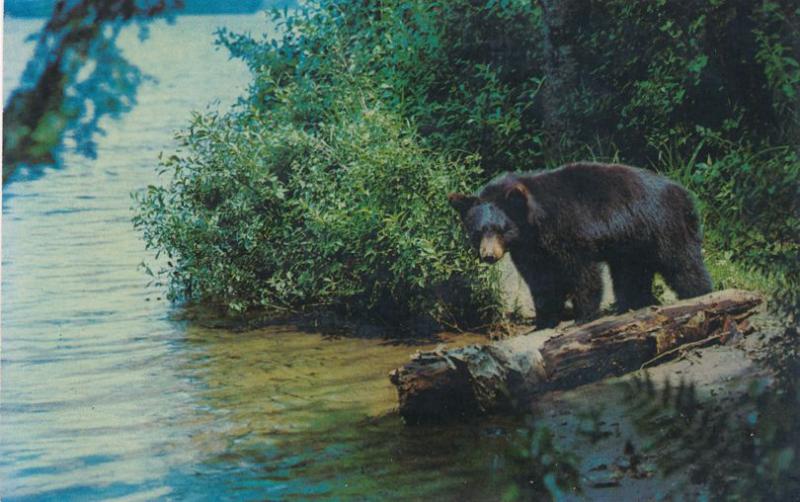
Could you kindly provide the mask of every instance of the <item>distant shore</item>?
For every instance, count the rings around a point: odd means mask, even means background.
[[[240,0],[236,1],[202,0],[184,0],[185,7],[175,12],[179,15],[184,14],[195,15],[251,14],[264,10],[275,8],[296,8],[299,0]],[[23,18],[40,18],[51,17],[56,0],[6,0],[4,10],[4,16]]]

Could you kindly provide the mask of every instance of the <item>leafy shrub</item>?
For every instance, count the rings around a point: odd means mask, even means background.
[[[474,325],[492,320],[499,306],[491,274],[478,263],[463,242],[462,232],[445,196],[450,191],[471,189],[478,169],[474,159],[457,162],[423,148],[410,125],[363,95],[342,96],[339,108],[327,114],[314,131],[306,131],[276,116],[297,111],[282,107],[273,114],[243,113],[198,115],[180,138],[184,151],[163,160],[163,167],[173,175],[170,183],[162,187],[151,187],[140,198],[136,225],[142,229],[149,247],[169,254],[167,273],[174,295],[226,304],[233,312],[258,307],[287,312],[330,307],[345,313],[365,314],[396,324],[422,316],[449,325]]]
[[[326,88],[339,67],[369,81],[387,107],[412,120],[423,134],[426,144],[437,150],[465,154],[477,153],[487,178],[501,170],[535,168],[542,155],[542,125],[536,114],[539,104],[537,97],[542,81],[540,10],[528,0],[430,2],[421,0],[360,1],[314,0],[298,11],[285,14],[275,11],[274,22],[285,28],[283,37],[278,41],[260,40],[222,30],[219,39],[236,56],[244,59],[256,75],[248,100],[258,106],[269,107],[277,89],[291,82],[310,92],[295,104],[298,111],[314,110],[304,117],[313,125],[319,104],[326,102]]]
[[[796,28],[800,11],[794,2],[784,0],[755,3],[730,0],[692,0],[678,3],[661,0],[650,2],[630,2],[623,0],[594,0],[582,4],[583,8],[565,29],[575,40],[569,47],[579,77],[574,86],[562,90],[565,102],[574,103],[572,112],[575,143],[590,142],[598,135],[603,142],[613,143],[628,162],[645,165],[659,160],[658,155],[667,145],[687,156],[702,137],[697,128],[712,130],[727,140],[780,143],[786,140],[789,130],[797,131],[799,117],[796,94],[800,88],[797,69],[799,43]],[[720,154],[720,143],[704,143],[704,153]]]
[[[753,153],[746,150],[732,150],[718,160],[699,163],[693,174],[693,188],[702,195],[708,226],[714,229],[710,245],[719,249],[729,249],[733,259],[757,270],[773,282],[774,304],[793,316],[800,312],[800,245],[800,156],[789,147],[778,147],[770,150]]]
[[[251,97],[266,108],[277,89],[291,81],[311,91],[293,106],[313,126],[315,113],[305,113],[331,101],[323,88],[331,79],[331,54],[353,74],[371,82],[386,106],[416,123],[429,147],[455,155],[479,154],[484,180],[504,170],[524,170],[597,155],[663,170],[691,186],[710,215],[706,218],[711,253],[728,254],[744,268],[757,268],[775,281],[781,305],[791,310],[798,306],[788,293],[797,282],[797,198],[796,139],[800,131],[800,75],[798,25],[800,9],[786,0],[756,4],[725,0],[693,0],[679,5],[664,1],[632,3],[623,0],[557,1],[570,15],[557,28],[568,35],[566,46],[554,46],[548,35],[555,14],[544,11],[543,3],[524,0],[431,2],[398,0],[375,2],[316,0],[296,15],[275,18],[287,27],[285,37],[273,44],[223,32],[221,42],[252,65],[257,77]],[[548,50],[561,51],[566,66],[573,65],[576,80],[561,82],[547,67]],[[565,110],[549,111],[548,94],[540,91],[548,82],[568,84],[556,89]],[[568,137],[546,128],[548,113],[564,113]],[[744,219],[736,207],[744,208],[749,215]]]
[[[693,190],[698,196],[707,229],[705,237],[707,252],[716,258],[736,262],[744,272],[753,271],[767,280],[766,291],[773,293],[773,306],[793,316],[800,312],[800,290],[796,287],[800,282],[800,154],[790,146],[782,146],[753,151],[752,145],[727,142],[707,131],[703,131],[706,137],[703,141],[726,143],[725,147],[718,150],[727,152],[715,159],[710,154],[701,162],[694,156],[687,160],[670,159],[668,173]],[[728,277],[714,277],[720,287],[727,287]]]

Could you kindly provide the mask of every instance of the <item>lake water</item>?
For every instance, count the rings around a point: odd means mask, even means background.
[[[264,15],[247,16],[180,17],[174,25],[154,23],[149,40],[140,43],[133,28],[120,41],[128,58],[159,81],[142,86],[137,107],[118,121],[105,121],[96,161],[67,154],[63,167],[32,178],[20,173],[4,188],[2,254],[2,415],[0,427],[0,496],[5,500],[83,500],[351,498],[382,499],[432,498],[463,499],[497,498],[509,484],[507,464],[512,424],[479,423],[443,428],[405,427],[393,411],[397,399],[386,374],[422,346],[354,336],[334,336],[282,327],[240,332],[212,329],[184,319],[180,308],[169,304],[137,266],[148,254],[133,227],[130,194],[158,181],[155,171],[159,152],[174,149],[172,133],[186,124],[192,110],[229,106],[244,90],[250,77],[244,65],[213,48],[213,30],[219,26],[260,33],[270,28]],[[15,86],[33,47],[24,40],[42,21],[6,18],[4,41],[4,100]]]

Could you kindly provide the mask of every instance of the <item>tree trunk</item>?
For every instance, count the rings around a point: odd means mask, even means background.
[[[416,354],[408,364],[391,372],[390,379],[398,390],[400,413],[408,423],[442,421],[456,417],[483,414],[513,409],[550,390],[571,388],[611,376],[617,376],[667,359],[688,344],[721,341],[745,328],[741,322],[754,313],[754,308],[762,302],[757,295],[745,291],[725,290],[666,306],[650,307],[558,331],[543,331],[486,344]]]
[[[565,137],[571,136],[571,102],[579,85],[578,65],[575,55],[575,46],[577,37],[574,27],[581,24],[575,21],[586,9],[583,0],[539,0],[538,3],[542,10],[544,31],[545,81],[543,89],[543,99],[544,125],[553,136],[556,145]]]

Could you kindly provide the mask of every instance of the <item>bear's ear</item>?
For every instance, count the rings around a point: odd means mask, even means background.
[[[521,183],[517,182],[512,185],[506,192],[506,199],[513,202],[519,202],[527,204],[528,199],[529,195],[528,189]]]
[[[505,191],[505,201],[512,207],[510,207],[513,212],[521,214],[527,214],[531,200],[530,194],[527,188],[521,182],[515,182]]]
[[[511,206],[513,211],[518,214],[524,216],[528,223],[533,224],[542,216],[542,212],[541,208],[534,200],[526,186],[520,182],[516,182],[507,190],[505,196],[507,201]]]
[[[472,195],[468,195],[459,193],[452,193],[448,195],[448,199],[452,207],[453,207],[463,216],[470,209],[476,205],[478,201],[478,197]]]

